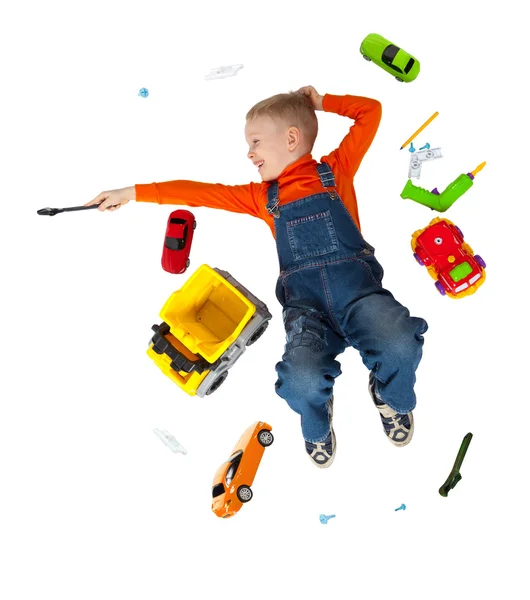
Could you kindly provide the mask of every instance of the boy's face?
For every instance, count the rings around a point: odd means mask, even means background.
[[[294,150],[299,147],[299,133],[297,128],[285,126],[277,123],[267,116],[261,116],[251,121],[247,121],[245,128],[245,137],[249,147],[249,151],[247,155],[258,168],[262,181],[272,181],[277,179],[286,166],[293,162],[297,157]]]

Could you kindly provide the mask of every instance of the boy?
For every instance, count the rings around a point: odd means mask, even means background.
[[[102,193],[87,205],[100,203],[99,210],[115,210],[133,198],[138,201],[218,208],[259,217],[267,222],[276,240],[280,269],[275,294],[283,308],[286,343],[282,359],[276,366],[278,377],[276,391],[300,417],[306,451],[314,464],[320,467],[330,467],[335,455],[336,440],[332,424],[334,380],[341,372],[337,356],[349,346],[356,348],[369,371],[369,392],[378,410],[388,439],[396,446],[408,445],[413,433],[413,420],[415,372],[422,356],[423,336],[428,324],[422,319],[414,317],[382,285],[383,269],[374,256],[374,249],[361,235],[353,178],[378,129],[382,107],[377,100],[353,96],[319,95],[311,85],[294,92],[276,95],[256,104],[247,115],[245,135],[249,148],[248,156],[261,174],[262,183],[232,186],[185,181],[146,184]],[[319,129],[315,110],[322,110],[353,118],[355,122],[339,147],[317,163],[310,155]]]

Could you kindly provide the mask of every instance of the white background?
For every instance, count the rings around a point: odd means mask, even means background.
[[[528,598],[528,470],[527,221],[528,53],[523,18],[515,3],[445,2],[290,2],[153,2],[19,3],[2,15],[1,263],[0,596],[4,600],[38,599],[256,598]],[[318,470],[305,455],[298,418],[274,392],[275,369],[285,344],[280,309],[274,294],[278,263],[269,227],[252,217],[203,208],[193,209],[198,223],[188,274],[204,263],[227,270],[268,305],[274,317],[265,336],[242,356],[219,391],[204,399],[186,396],[144,354],[164,301],[188,278],[163,272],[160,262],[166,219],[175,207],[131,202],[115,214],[76,213],[37,217],[37,208],[82,205],[106,189],[177,179],[236,184],[260,180],[248,158],[243,131],[246,111],[263,97],[313,84],[320,93],[367,95],[383,102],[380,129],[355,179],[363,231],[385,269],[385,284],[404,305],[430,323],[416,385],[415,436],[409,447],[395,448],[388,442],[367,391],[367,372],[354,349],[340,356],[343,372],[335,387],[336,460],[329,470]],[[486,160],[471,189],[444,214],[462,229],[470,245],[487,262],[487,280],[476,294],[456,301],[439,295],[429,274],[411,257],[410,236],[438,214],[399,195],[407,179],[409,152],[397,149],[436,110],[441,114],[413,143],[442,148],[443,158],[424,165],[418,186],[440,189]],[[216,468],[228,457],[241,432],[258,419],[271,423],[276,442],[266,451],[253,486],[254,498],[233,519],[221,520],[211,512],[211,483]],[[370,32],[380,33],[421,60],[418,80],[401,84],[359,54],[360,41]],[[312,155],[318,159],[336,147],[353,123],[338,115],[317,113],[321,130]],[[467,431],[474,436],[462,469],[463,480],[444,498],[438,494]],[[172,454],[152,432],[155,427],[169,430],[188,450],[188,455]],[[205,82],[210,68],[243,62],[237,77]],[[337,514],[326,526],[319,523],[319,514]],[[141,87],[149,88],[148,99],[137,96]]]

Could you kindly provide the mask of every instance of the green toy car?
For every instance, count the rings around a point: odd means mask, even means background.
[[[401,82],[411,82],[418,76],[420,69],[420,64],[418,60],[380,35],[371,33],[361,42],[360,52],[366,60],[372,61],[387,72],[395,76],[396,79]]]

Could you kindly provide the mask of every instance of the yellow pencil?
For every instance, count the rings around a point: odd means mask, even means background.
[[[400,150],[407,146],[424,128],[433,121],[435,117],[437,117],[439,113],[437,111],[415,132],[400,148]]]
[[[474,176],[472,177],[475,177],[477,173],[483,169],[486,164],[486,161],[484,161],[473,171],[470,173]]]

